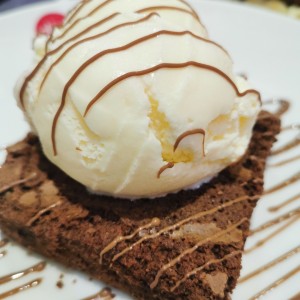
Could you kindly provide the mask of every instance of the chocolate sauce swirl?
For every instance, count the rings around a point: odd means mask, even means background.
[[[60,115],[65,105],[67,95],[68,91],[72,85],[85,69],[97,60],[108,54],[120,52],[128,49],[132,47],[161,35],[171,35],[178,36],[189,35],[198,40],[211,43],[212,42],[195,35],[189,31],[180,32],[163,30],[135,40],[123,46],[102,51],[89,59],[79,68],[77,70],[66,84],[64,88],[60,105],[55,115],[52,126],[51,137],[54,155],[57,155],[57,149],[55,139],[56,126]],[[145,75],[161,69],[178,69],[192,66],[208,70],[217,74],[224,78],[234,89],[239,97],[241,97],[249,93],[254,93],[261,97],[258,91],[251,89],[240,93],[237,87],[230,77],[218,69],[212,66],[199,63],[197,62],[192,61],[180,64],[172,63],[163,63],[150,68],[138,71],[135,71],[124,74],[113,80],[108,84],[91,100],[86,108],[84,115],[85,117],[95,102],[96,102],[109,90],[115,85],[122,81],[132,77],[136,77]]]
[[[62,38],[72,29],[81,21],[91,16],[92,16],[101,9],[105,6],[114,1],[115,0],[106,0],[106,1],[100,4],[95,8],[91,11],[85,16],[78,19],[74,22],[60,35],[53,39],[52,38],[52,42],[54,42]],[[69,24],[70,22],[70,21],[66,23]]]
[[[175,152],[182,140],[191,135],[200,134],[203,136],[202,143],[202,152],[204,157],[205,155],[205,148],[204,150],[205,142],[205,137],[206,133],[205,130],[201,129],[193,129],[195,130],[190,130],[185,132],[178,137],[174,145],[173,150]]]
[[[172,162],[168,162],[168,163],[160,168],[157,174],[157,178],[159,179],[162,173],[168,169],[173,168],[175,164]]]
[[[136,13],[143,13],[151,11],[168,10],[173,10],[188,14],[189,14],[194,18],[202,25],[202,24],[199,19],[199,18],[193,11],[184,9],[179,7],[173,6],[151,6],[153,7],[148,7],[141,9],[137,10]]]

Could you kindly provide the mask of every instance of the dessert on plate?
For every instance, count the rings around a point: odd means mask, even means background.
[[[37,64],[20,82],[17,89],[18,101],[32,129],[32,134],[19,143],[9,148],[7,160],[0,172],[0,227],[6,234],[20,243],[46,256],[87,272],[96,278],[129,292],[138,299],[227,299],[236,284],[241,266],[241,257],[253,209],[263,190],[263,173],[266,159],[280,127],[278,118],[270,113],[260,111],[260,95],[244,79],[233,75],[232,59],[224,48],[208,38],[207,32],[199,17],[189,4],[182,0],[105,1],[89,0],[80,3],[69,13],[62,26],[55,28],[50,37],[38,36],[34,42]]]

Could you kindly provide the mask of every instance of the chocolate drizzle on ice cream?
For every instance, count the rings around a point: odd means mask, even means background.
[[[167,6],[163,0],[138,2],[130,0],[122,2],[110,0],[101,2],[91,0],[82,2],[67,16],[63,25],[53,31],[40,55],[38,64],[25,79],[19,91],[20,104],[24,109],[35,132],[39,135],[46,156],[69,175],[93,191],[125,198],[155,197],[190,186],[198,185],[239,159],[247,147],[251,134],[251,130],[259,110],[260,94],[249,86],[246,80],[235,78],[232,71],[232,61],[225,49],[208,38],[206,30],[193,8],[185,0],[170,0]],[[184,138],[200,131],[203,136],[202,154],[199,150],[197,139],[187,139],[178,147]],[[184,180],[169,180],[172,175],[180,170],[185,172]],[[137,181],[148,180],[147,190],[137,190]],[[108,174],[115,172],[117,167],[119,176],[114,176],[114,182],[107,182]],[[215,148],[221,143],[226,151],[222,153]],[[71,158],[78,166],[67,164]],[[118,162],[118,167],[114,165],[122,156],[125,160]],[[107,118],[114,120],[107,127]],[[177,92],[171,92],[172,86],[176,86]],[[160,176],[168,168],[173,168],[171,172],[167,172]],[[179,51],[173,52],[173,47],[179,47]],[[37,124],[43,119],[43,127]],[[80,88],[84,80],[85,89]],[[70,64],[73,56],[77,58]],[[43,117],[43,110],[48,115]],[[121,117],[117,111],[122,111]]]

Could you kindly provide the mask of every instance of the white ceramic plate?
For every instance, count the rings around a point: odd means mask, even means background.
[[[283,97],[288,98],[292,104],[292,108],[283,118],[283,125],[299,123],[300,115],[300,22],[278,14],[245,5],[223,1],[208,1],[193,0],[192,3],[207,26],[212,38],[226,47],[234,58],[236,71],[246,73],[255,87],[261,91],[264,99]],[[31,44],[36,20],[45,13],[54,12],[66,12],[72,4],[70,0],[38,5],[0,15],[0,147],[5,147],[24,137],[29,129],[15,104],[13,94],[13,87],[20,74],[29,67],[32,59]],[[8,299],[61,299],[66,300],[80,299],[98,292],[103,286],[100,282],[90,281],[86,276],[72,270],[68,270],[50,261],[45,270],[0,286],[0,294],[14,287],[19,286],[38,277],[44,278],[41,285],[12,297]],[[243,265],[242,276],[247,274],[300,244],[300,219],[253,253],[243,256]],[[300,253],[295,255],[243,284],[239,284],[233,295],[233,300],[243,300],[249,298],[296,267],[300,265]],[[276,213],[268,212],[269,207],[299,193],[299,182],[263,198],[254,213],[251,227],[254,228],[265,222],[300,206],[300,200],[295,201]],[[7,255],[0,259],[0,277],[33,265],[43,259],[26,251],[20,247],[11,243],[0,250],[7,250]],[[266,168],[266,189],[300,171],[300,160],[280,167]],[[286,300],[300,291],[300,272],[267,294],[263,299]],[[300,153],[300,146],[270,159],[269,164]],[[248,239],[247,248],[251,247],[258,240],[274,231],[276,227],[272,228]],[[281,135],[276,148],[295,135],[295,131]],[[57,288],[56,284],[61,273],[64,273],[62,289]],[[117,295],[116,299],[132,299],[113,289]]]

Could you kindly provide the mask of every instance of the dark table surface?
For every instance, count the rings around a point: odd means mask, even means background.
[[[0,0],[0,12],[2,12],[13,8],[20,7],[20,6],[32,3],[44,2],[46,1],[40,0]]]

